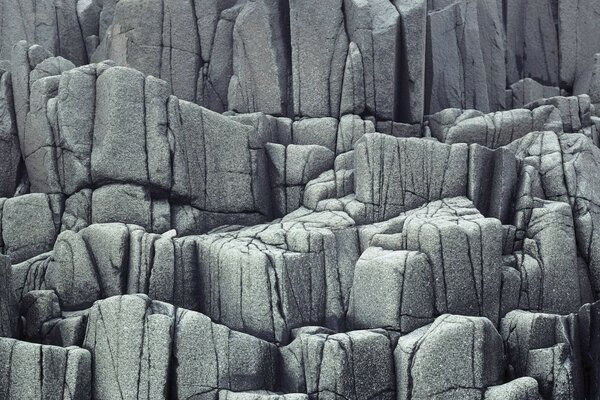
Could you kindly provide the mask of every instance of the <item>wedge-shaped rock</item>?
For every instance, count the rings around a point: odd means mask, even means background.
[[[268,143],[266,147],[270,167],[272,192],[274,199],[275,216],[283,216],[299,208],[301,204],[305,186],[308,182],[317,177],[323,172],[332,168],[334,163],[334,153],[326,147],[315,145],[290,145],[286,147],[279,144]]]
[[[502,382],[504,369],[502,339],[491,322],[487,318],[447,315],[442,315],[432,324],[401,337],[394,353],[398,386],[398,399],[482,399],[487,387],[497,385]]]
[[[301,333],[291,344],[280,349],[282,366],[281,387],[286,392],[309,393],[311,398],[336,398],[341,397],[354,400],[368,398],[395,399],[395,387],[393,349],[391,340],[383,330],[373,330],[371,331],[354,331],[331,335],[320,333],[313,334],[309,332]],[[350,375],[354,379],[347,379]]]
[[[0,397],[7,400],[52,398],[68,400],[80,400],[91,399],[90,385],[92,380],[92,374],[91,367],[92,359],[89,351],[76,347],[69,347],[65,348],[24,342],[6,338],[0,338]]]

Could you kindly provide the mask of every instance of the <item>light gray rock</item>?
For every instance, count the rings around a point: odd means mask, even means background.
[[[395,398],[394,365],[391,338],[382,330],[365,331],[331,334],[321,333],[300,333],[290,345],[281,348],[282,370],[281,387],[286,392],[305,392],[316,397],[357,399],[370,398],[391,399]],[[346,379],[350,375],[354,379]]]
[[[60,206],[56,199],[41,193],[37,193],[8,199],[4,203],[2,209],[2,237],[4,245],[4,253],[9,256],[13,262],[17,263],[50,250],[59,232]]]
[[[522,78],[533,78],[544,84],[556,86],[560,83],[559,67],[560,49],[559,51],[560,42],[558,28],[556,22],[556,4],[548,0],[543,0],[531,2],[521,2],[517,0],[507,0],[506,5],[507,74],[507,82],[515,82]]]
[[[506,108],[516,108],[525,106],[525,105],[540,99],[545,98],[559,96],[560,94],[559,88],[554,86],[546,86],[539,83],[535,80],[530,78],[524,78],[510,85],[510,89],[506,91],[510,97],[507,101]]]
[[[524,109],[518,109],[487,114],[474,110],[445,109],[429,117],[429,124],[431,135],[441,141],[449,144],[458,143],[476,143],[486,147],[495,148],[506,145],[534,131],[553,131],[558,133],[562,132],[563,124],[559,110],[549,104],[535,108],[531,111]]]
[[[504,384],[490,387],[485,392],[484,400],[538,400],[542,399],[538,390],[538,383],[534,378],[528,377],[522,377],[524,378],[519,378]]]
[[[99,185],[109,182],[123,182],[144,184],[148,182],[148,177],[144,112],[144,86],[145,80],[143,74],[132,69],[120,67],[114,67],[107,70],[98,77],[96,91],[96,116],[94,124],[93,145],[91,156],[92,180],[95,185]]]
[[[502,339],[490,321],[484,318],[452,315],[442,315],[432,324],[401,337],[394,353],[397,372],[398,392],[398,399],[481,399],[487,387],[502,383],[504,363],[502,354]]]
[[[344,0],[344,24],[348,38],[359,49],[362,60],[364,75],[364,88],[366,108],[367,113],[383,120],[393,120],[395,112],[396,71],[400,56],[396,45],[399,34],[399,13],[390,1],[384,0],[370,0],[366,1],[350,0]],[[354,51],[350,45],[349,52]]]
[[[285,9],[279,2],[272,0],[255,0],[246,3],[237,18],[233,31],[233,70],[235,75],[229,86],[229,109],[239,112],[251,112],[260,111],[268,114],[281,115],[289,115],[291,110],[288,94],[288,79],[289,57],[286,40],[282,27]]]
[[[0,337],[0,397],[7,399],[20,399],[29,398],[33,399],[53,397],[58,399],[73,400],[80,399],[84,400],[91,399],[90,386],[92,379],[90,366],[92,361],[89,351],[76,347],[69,347],[65,348],[31,343]]]
[[[304,117],[322,117],[327,116],[338,117],[340,108],[343,75],[349,40],[345,30],[344,19],[342,8],[343,0],[328,0],[324,1],[308,0],[291,0],[289,5],[290,9],[290,24],[294,115]]]
[[[1,13],[0,26],[3,33],[0,43],[0,59],[9,59],[12,46],[21,40],[26,40],[40,45],[47,50],[57,55],[62,56],[78,65],[85,64],[88,60],[87,53],[77,13],[77,1],[50,0],[39,4],[33,1],[27,1],[20,3],[16,3],[9,0],[3,0],[0,6]]]
[[[426,61],[428,87],[426,91],[426,113],[434,113],[448,107],[473,108],[486,112],[504,108],[505,97],[505,72],[503,51],[496,51],[504,48],[502,29],[496,2],[492,0],[472,1],[463,0],[456,2],[447,2],[440,8],[428,12],[428,42],[431,46]]]
[[[343,78],[342,90],[340,104],[340,115],[353,114],[362,114],[365,110],[366,105],[364,67],[361,52],[356,43],[350,42],[348,50]]]
[[[492,218],[484,218],[468,199],[459,197],[430,203],[407,213],[402,232],[402,242],[406,250],[418,251],[426,255],[433,270],[436,309],[438,313],[453,313],[462,315],[481,316],[487,317],[496,325],[499,320],[503,229],[499,220]]]
[[[468,148],[465,144],[449,145],[412,138],[402,139],[376,133],[374,134],[365,134],[355,147],[355,184],[356,200],[365,204],[369,222],[378,222],[397,216],[401,213],[430,201],[466,194],[466,184]]]
[[[351,293],[350,304],[348,314],[348,323],[355,329],[382,328],[408,333],[429,323],[433,322],[436,311],[434,292],[433,271],[425,254],[414,251],[399,251],[387,250],[377,247],[369,247],[361,256],[356,265]]]

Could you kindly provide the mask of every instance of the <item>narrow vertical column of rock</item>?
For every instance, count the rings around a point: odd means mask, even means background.
[[[62,56],[78,65],[84,65],[88,60],[85,43],[77,13],[77,0],[54,0],[39,2],[32,0],[26,0],[18,2],[7,0],[3,0],[0,5],[0,59],[8,59],[13,45],[20,40],[26,40],[40,45],[47,50],[58,56]]]
[[[598,160],[600,156],[600,150],[594,145],[592,141],[581,134],[569,134],[560,137],[563,169],[570,202],[573,212],[573,218],[575,225],[575,232],[578,248],[588,265],[588,271],[594,295],[597,299],[600,288],[600,254],[597,231],[600,200],[598,197],[600,193],[598,189],[600,185],[599,176],[593,172],[598,168]]]
[[[207,48],[213,49],[208,55],[209,64],[206,64],[207,59],[204,59],[205,63],[201,71],[202,76],[198,77],[198,86],[196,102],[216,112],[223,112],[229,109],[228,91],[234,73],[233,60],[233,50],[234,46],[233,39],[233,31],[237,17],[242,9],[242,5],[236,5],[221,12],[214,35],[214,43],[208,43],[203,42],[202,49],[203,58]],[[203,33],[205,27],[199,26],[201,40],[204,36]],[[224,4],[227,2],[219,1],[218,5]],[[200,14],[205,17],[206,11]]]
[[[426,33],[427,25],[427,0],[394,0],[393,3],[400,14],[400,30],[399,39],[401,46],[397,56],[401,58],[397,68],[396,95],[396,106],[395,115],[397,120],[408,123],[421,123],[424,114],[425,88]]]
[[[399,14],[395,7],[387,0],[344,0],[344,15],[346,30],[350,41],[356,44],[362,59],[364,76],[366,108],[367,113],[383,120],[393,120],[395,108],[396,70],[399,60],[397,42],[399,35]]]
[[[70,195],[81,189],[90,187],[92,182],[90,161],[94,128],[94,121],[96,109],[96,81],[97,75],[100,71],[92,65],[88,65],[67,71],[61,75],[57,98],[58,139],[56,156],[58,173],[63,193]]]
[[[25,122],[24,131],[19,136],[26,167],[33,192],[56,193],[62,193],[60,177],[58,172],[57,153],[57,148],[60,141],[59,137],[58,114],[56,97],[58,93],[61,73],[74,67],[72,63],[60,57],[53,57],[45,60],[37,65],[30,75],[30,105]]]
[[[135,70],[121,67],[115,67],[107,70],[98,77],[96,91],[96,114],[94,125],[93,144],[91,158],[92,181],[96,186],[110,182],[148,184],[147,149],[146,141],[144,96],[145,80],[143,74]]]
[[[355,186],[356,200],[364,204],[364,223],[379,222],[397,216],[401,213],[430,201],[467,194],[467,174],[468,148],[465,144],[449,145],[412,138],[404,139],[376,133],[364,135],[355,146]]]
[[[471,202],[464,198],[456,198],[431,203],[408,213],[402,234],[406,249],[422,252],[426,254],[432,267],[434,278],[436,313],[454,313],[463,315],[484,316],[496,324],[499,320],[500,300],[502,242],[503,230],[500,221],[492,218],[484,218],[473,206]]]
[[[507,83],[513,83],[522,78],[532,78],[544,84],[556,86],[560,83],[559,74],[559,36],[557,20],[558,3],[550,0],[539,0],[523,2],[518,0],[507,0],[505,5],[506,15],[505,24],[506,28],[507,70]]]
[[[86,400],[92,398],[90,391],[91,375],[91,357],[89,351],[75,347],[69,347],[65,348],[24,342],[6,338],[0,338],[0,397],[4,399],[13,400],[28,398],[36,399],[43,398],[52,398],[68,400]]]
[[[236,20],[233,32],[233,67],[234,75],[231,80],[228,97],[229,109],[241,112],[251,112],[260,111],[268,114],[279,115],[288,115],[291,108],[288,97],[288,77],[290,65],[289,55],[286,50],[288,37],[283,36],[284,30],[282,25],[284,22],[282,13],[286,11],[282,2],[271,0],[254,0],[245,4]]]
[[[13,290],[12,266],[10,258],[0,254],[0,337],[6,337],[11,338],[17,336],[18,318],[18,312],[14,289]]]
[[[600,0],[580,0],[575,4],[567,4],[563,2],[557,2],[558,14],[559,46],[560,55],[559,62],[559,67],[561,84],[573,89],[574,94],[586,93],[591,78],[594,54],[600,51],[600,43],[593,38],[600,36],[600,28],[597,19],[600,8]]]
[[[434,273],[426,255],[415,251],[399,251],[387,250],[377,247],[369,247],[362,255],[356,265],[351,292],[350,304],[348,314],[348,322],[350,326],[357,329],[366,328],[383,328],[408,333],[422,326],[432,322],[435,316]]]
[[[524,253],[535,259],[538,263],[524,263],[521,267],[522,281],[520,297],[524,297],[518,306],[523,309],[562,314],[576,311],[580,305],[592,299],[583,297],[583,288],[589,287],[587,272],[580,283],[574,227],[571,209],[569,204],[545,201],[534,205],[528,225],[524,245]]]
[[[448,315],[442,315],[431,325],[419,329],[407,335],[400,337],[395,352],[396,375],[398,384],[398,399],[405,400],[412,399],[416,400],[437,398],[452,399],[482,399],[487,387],[502,383],[504,365],[503,356],[502,338],[491,323],[485,318]]]
[[[343,74],[348,46],[348,38],[345,29],[343,6],[343,0],[290,0],[290,24],[292,55],[292,67],[294,115],[299,116],[308,116],[312,117],[329,116],[337,117],[339,114]]]
[[[34,45],[30,47],[26,41],[20,41],[12,47],[11,58],[11,74],[17,131],[22,142],[21,136],[25,134],[25,123],[30,107],[30,74],[37,64],[52,56],[49,52],[38,45]],[[20,143],[22,153],[23,151],[23,143]]]
[[[396,384],[394,380],[393,340],[384,330],[358,331],[337,334],[315,333],[305,330],[300,330],[297,337],[291,344],[280,349],[282,364],[281,389],[285,392],[309,393],[310,398],[342,398],[352,400],[375,398],[387,400],[396,398]]]
[[[504,49],[503,36],[496,3],[492,0],[463,0],[448,4],[436,4],[444,8],[431,10],[428,15],[428,37],[427,42],[430,49],[427,55],[426,113],[433,113],[448,107],[473,108],[486,112],[504,108],[505,98],[505,72],[503,52],[496,49]]]
[[[21,159],[14,104],[10,63],[6,61],[0,61],[0,170],[2,174],[2,178],[0,181],[0,197],[10,197],[14,194],[18,184],[19,174],[23,172],[20,165]]]

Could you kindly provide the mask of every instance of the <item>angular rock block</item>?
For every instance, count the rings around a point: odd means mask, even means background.
[[[272,224],[232,230],[197,237],[200,291],[201,295],[201,311],[215,320],[237,330],[247,332],[266,340],[284,343],[288,341],[290,330],[308,325],[321,325],[337,329],[344,325],[344,315],[347,310],[354,266],[359,256],[357,245],[357,232],[352,220],[343,212],[323,212],[315,213],[305,209],[301,209]],[[254,288],[250,293],[248,287]]]
[[[405,336],[400,337],[394,354],[397,373],[398,391],[398,399],[482,399],[487,387],[502,383],[504,365],[502,345],[502,339],[490,321],[485,318],[453,315],[441,315],[433,324],[419,329]]]
[[[355,331],[330,335],[322,333],[312,334],[308,332],[301,333],[292,343],[280,349],[282,366],[281,387],[286,392],[309,393],[311,397],[362,399],[368,398],[395,399],[395,386],[393,348],[391,340],[383,330],[373,330],[371,331]],[[347,379],[350,375],[354,379]]]
[[[402,239],[405,249],[425,253],[432,268],[435,297],[435,309],[437,313],[451,313],[475,316],[485,316],[496,324],[499,320],[503,230],[499,219],[485,218],[473,207],[471,202],[464,198],[456,198],[431,203],[407,213],[402,232]]]
[[[545,98],[560,96],[560,91],[558,87],[554,86],[545,86],[533,79],[529,78],[524,78],[510,85],[510,89],[507,90],[507,97],[506,108],[519,108],[533,102]]]
[[[426,59],[427,83],[425,105],[426,114],[431,114],[450,107],[456,107],[465,109],[474,108],[484,112],[496,111],[504,108],[506,75],[504,57],[504,34],[497,4],[495,0],[483,0],[473,1],[461,0],[456,2],[439,1],[435,2],[428,13],[427,32],[428,49]]]
[[[524,378],[519,378],[504,384],[487,388],[484,399],[487,400],[541,400],[542,398],[538,390],[538,383],[534,378],[528,377],[522,377]]]
[[[356,200],[364,204],[366,211],[366,222],[379,222],[397,216],[401,213],[428,202],[445,198],[466,195],[468,147],[463,144],[449,145],[412,138],[403,139],[381,134],[367,134],[356,144],[355,155],[355,186]]]
[[[270,179],[274,203],[274,216],[283,216],[299,208],[304,192],[305,185],[311,180],[316,178],[323,172],[332,168],[334,164],[334,153],[326,147],[315,145],[296,145],[292,144],[286,147],[279,144],[267,143],[266,150],[269,161]]]
[[[560,111],[551,106],[547,105],[532,110],[518,109],[485,114],[476,110],[445,109],[429,117],[429,125],[432,136],[445,143],[451,144],[458,143],[474,143],[494,149],[508,144],[534,131],[549,131],[562,132],[562,121]]]
[[[15,264],[50,250],[54,244],[60,228],[59,224],[62,206],[60,197],[37,193],[6,199],[0,199],[0,211],[2,218],[0,225],[2,232],[3,253],[9,256]]]
[[[89,349],[93,356],[92,367],[93,374],[92,391],[95,398],[174,398],[178,399],[199,398],[215,399],[220,389],[238,391],[274,389],[275,373],[276,347],[251,336],[232,331],[224,326],[214,324],[204,315],[183,309],[175,309],[172,305],[151,300],[144,295],[115,296],[96,303],[90,311],[88,326],[83,347]]]
[[[9,59],[13,45],[22,40],[34,40],[45,49],[70,60],[79,65],[85,64],[88,60],[88,55],[83,36],[85,28],[80,24],[77,2],[67,2],[56,0],[48,1],[39,5],[34,2],[27,2],[20,4],[7,0],[3,0],[1,5],[2,13],[0,20],[0,27],[3,33],[0,43],[0,59]]]
[[[0,342],[0,397],[4,399],[28,399],[51,398],[70,400],[91,399],[90,386],[92,382],[92,358],[89,351],[75,347],[69,347],[65,348],[31,343],[1,337]]]
[[[371,246],[361,256],[356,265],[351,293],[348,321],[349,325],[355,329],[376,328],[382,328],[408,333],[434,321],[436,310],[434,291],[434,279],[433,270],[426,255],[415,251],[393,251]]]
[[[261,112],[277,115],[290,115],[291,109],[291,103],[288,97],[290,59],[287,53],[289,45],[288,40],[284,33],[288,27],[283,24],[290,18],[286,13],[284,5],[272,0],[251,1],[244,5],[236,18],[233,30],[233,52],[232,56],[233,68],[233,75],[230,82],[227,96],[229,104],[229,109],[239,112]],[[269,42],[269,46],[264,45]]]
[[[289,4],[293,99],[294,115],[310,117],[339,116],[344,68],[349,41],[345,28],[344,15],[342,8],[343,0],[328,0],[324,1],[308,0],[291,0]]]

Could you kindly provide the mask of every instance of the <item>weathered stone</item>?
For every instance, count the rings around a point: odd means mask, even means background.
[[[89,351],[75,347],[66,348],[23,342],[7,338],[0,338],[0,397],[7,399],[18,399],[29,398],[33,399],[46,398],[53,398],[69,400],[84,399],[91,399],[90,390],[92,375],[90,367],[92,360]]]
[[[481,399],[487,387],[497,385],[502,381],[503,370],[502,339],[489,320],[484,318],[449,315],[442,315],[431,325],[419,329],[399,339],[395,352],[395,363],[397,371],[398,399],[430,399],[434,398],[455,399]]]

